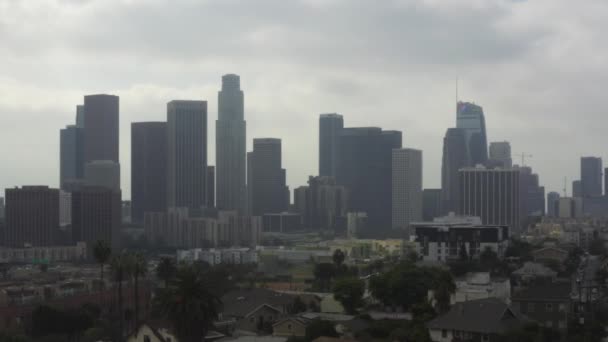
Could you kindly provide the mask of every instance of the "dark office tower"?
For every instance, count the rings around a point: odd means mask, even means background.
[[[538,174],[533,173],[531,168],[526,166],[517,166],[513,169],[520,171],[519,181],[520,179],[520,217],[524,220],[531,217],[539,217],[544,215],[546,206],[545,199],[545,191],[544,187],[540,186],[539,178]]]
[[[338,147],[339,151],[336,172],[336,183],[346,187],[348,194],[348,211],[353,212],[367,212],[368,221],[367,230],[359,233],[363,237],[384,237],[391,231],[392,203],[391,185],[392,181],[392,149],[401,148],[402,132],[394,131],[384,131],[376,127],[343,128],[338,140]]]
[[[505,141],[501,142],[491,142],[489,148],[489,161],[495,165],[505,168],[511,168],[512,164],[511,147],[509,142]]]
[[[207,144],[207,101],[172,101],[167,104],[167,137],[167,204],[168,208],[185,207],[192,209],[199,209],[206,204],[206,190]]]
[[[457,107],[457,128],[462,128],[465,132],[465,136],[469,166],[475,166],[479,164],[485,164],[488,159],[488,152],[485,119],[482,107],[473,103],[465,102],[458,102]]]
[[[97,160],[107,160],[119,163],[119,97],[112,95],[105,95],[88,95],[84,97],[84,162],[86,163]]]
[[[131,220],[135,223],[143,223],[144,212],[161,212],[166,209],[167,191],[167,122],[138,122],[131,124]]]
[[[76,126],[80,128],[84,128],[84,105],[77,105],[76,125]]]
[[[598,157],[581,157],[581,183],[582,197],[597,197],[602,195],[602,159]]]
[[[343,116],[335,113],[329,114],[321,114],[319,120],[319,175],[335,177],[336,175],[338,148],[338,140],[340,133],[344,127]]]
[[[84,163],[83,144],[84,140],[83,129],[77,126],[69,125],[65,128],[60,130],[60,188],[67,191],[70,186],[69,185],[82,180],[84,176]]]
[[[552,217],[557,217],[559,204],[560,194],[556,192],[549,192],[547,195],[547,216]]]
[[[581,180],[574,180],[576,181],[572,181],[572,197],[579,198],[583,196],[582,188],[582,184]]]
[[[469,216],[476,216],[481,218],[483,224],[494,225],[508,225],[513,236],[518,236],[520,231],[521,222],[520,221],[520,171],[512,169],[488,169],[481,167],[463,169],[459,171],[460,185],[460,207],[459,214]]]
[[[6,223],[5,244],[10,247],[17,247],[22,248],[28,246],[48,246],[53,245],[59,229],[59,190],[50,188],[46,186],[25,186],[18,188],[6,189],[5,193],[6,199]]]
[[[456,213],[459,208],[458,202],[460,197],[459,192],[460,188],[458,184],[459,180],[458,171],[468,165],[465,130],[458,128],[449,128],[446,133],[443,143],[442,172],[442,191],[441,195],[442,205],[442,214],[446,214],[450,212]]]
[[[216,177],[215,172],[215,166],[207,166],[206,183],[207,183],[206,188],[206,207],[211,208],[215,208],[216,195],[215,186]]]
[[[243,92],[240,88],[240,79],[238,75],[229,74],[222,77],[222,88],[218,95],[218,119],[216,123],[216,158],[217,178],[216,203],[218,208],[224,210],[236,210],[243,211],[245,207],[246,191],[246,122],[244,118],[244,97]]]
[[[604,171],[604,196],[608,196],[608,168],[605,168]]]
[[[281,166],[281,140],[273,138],[259,138],[253,140],[253,151],[247,154],[247,177],[248,201],[249,213],[253,216],[260,216],[271,213],[279,213],[287,210],[288,206],[287,189],[285,182],[285,171]]]
[[[85,241],[90,253],[94,244],[99,240],[103,240],[109,243],[114,251],[118,251],[120,247],[120,235],[122,211],[121,193],[108,188],[84,186],[79,190],[72,192],[72,240],[75,242]]]
[[[340,229],[346,219],[347,212],[348,198],[346,188],[336,184],[334,177],[324,176],[309,176],[308,185],[294,189],[294,199],[296,210],[302,215],[304,227],[316,230],[335,230]]]
[[[425,222],[431,222],[434,218],[442,216],[441,207],[441,189],[423,189],[423,207],[422,220]]]

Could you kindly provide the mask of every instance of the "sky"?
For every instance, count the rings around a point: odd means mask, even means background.
[[[605,149],[608,105],[603,85],[608,84],[608,49],[604,33],[608,28],[608,3],[604,0],[573,2],[569,0],[225,0],[0,0],[0,189],[24,185],[59,185],[59,129],[74,122],[77,103],[82,103],[84,94],[107,93],[120,96],[120,151],[123,198],[130,198],[130,122],[166,120],[166,103],[175,99],[208,100],[209,164],[215,164],[215,121],[217,117],[217,95],[223,73],[239,73],[245,96],[248,150],[254,137],[282,138],[284,165],[291,188],[304,184],[318,169],[318,114],[336,112],[344,115],[345,126],[375,126],[403,132],[403,146],[423,150],[424,187],[440,187],[442,140],[447,128],[455,126],[456,78],[460,100],[481,104],[486,116],[488,141],[510,141],[513,152],[533,155],[526,160],[549,191],[563,191],[565,176],[569,183],[580,176],[579,158],[584,155],[608,157]]]

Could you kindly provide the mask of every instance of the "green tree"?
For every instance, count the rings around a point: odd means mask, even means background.
[[[427,294],[427,290],[432,288],[433,280],[433,274],[429,270],[417,267],[410,263],[401,263],[386,273],[374,276],[370,282],[370,288],[372,295],[386,305],[397,305],[407,309],[421,300],[426,298]]]
[[[437,304],[437,308],[440,313],[444,313],[450,310],[451,295],[455,292],[456,287],[453,279],[450,273],[446,271],[438,269],[435,269],[431,271],[432,273],[432,286],[435,300]]]
[[[124,251],[119,254],[114,256],[110,262],[110,268],[112,272],[113,279],[117,285],[117,287],[119,326],[117,337],[121,342],[124,338],[124,324],[125,314],[123,308],[123,282],[129,278],[132,265],[132,256]]]
[[[363,304],[364,284],[360,279],[354,277],[340,278],[336,281],[333,287],[334,298],[342,304],[348,314],[355,314],[358,308]]]
[[[139,297],[139,277],[145,277],[147,273],[147,262],[145,258],[141,253],[138,253],[133,256],[132,261],[132,274],[134,278],[134,296],[135,300],[134,307],[134,320],[135,328],[139,327],[139,306],[140,302]]]
[[[320,264],[315,264],[314,273],[315,280],[318,282],[319,286],[322,291],[330,291],[331,280],[335,277],[336,270],[333,264],[329,263],[318,263]]]
[[[332,257],[333,261],[337,268],[340,268],[344,262],[345,258],[345,253],[340,249],[336,249],[333,254]]]
[[[156,274],[158,278],[164,281],[166,287],[168,287],[169,283],[175,276],[177,272],[177,268],[175,262],[172,258],[163,257],[158,264],[156,270]]]
[[[108,242],[104,240],[98,240],[95,244],[93,248],[93,252],[95,260],[100,264],[100,273],[101,289],[103,289],[105,285],[104,282],[104,265],[109,261],[111,254],[111,250],[110,246]]]
[[[200,342],[206,335],[209,330],[212,326],[213,322],[218,316],[218,312],[221,302],[214,287],[205,273],[190,266],[183,266],[178,271],[175,279],[171,286],[160,290],[157,300],[157,305],[162,316],[170,321],[177,338],[181,342]]]
[[[288,311],[291,314],[296,314],[307,311],[307,307],[306,305],[298,295],[296,298],[295,296],[293,303],[289,306]]]
[[[338,333],[336,331],[333,323],[325,320],[316,319],[311,322],[306,328],[305,339],[307,341],[311,341],[319,337],[325,336],[326,337],[338,337]]]

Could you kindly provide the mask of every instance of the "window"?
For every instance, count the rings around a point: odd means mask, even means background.
[[[545,305],[545,309],[548,313],[549,312],[553,311],[553,305],[552,303],[548,303]]]
[[[561,320],[558,323],[558,328],[561,329],[566,329],[566,322]]]
[[[566,305],[562,303],[560,303],[559,306],[559,311],[562,312],[566,311]]]
[[[150,337],[148,335],[144,335],[144,340],[143,338],[144,342],[151,342]]]
[[[482,341],[484,342],[488,342],[490,341],[489,336],[488,334],[483,334],[482,337]]]
[[[441,335],[442,333],[442,338],[447,338],[447,330],[443,329],[442,330]]]
[[[287,328],[289,329],[287,330],[292,330],[292,325],[290,324],[288,324]]]
[[[254,323],[255,322],[255,318],[254,317],[250,317],[250,323]]]

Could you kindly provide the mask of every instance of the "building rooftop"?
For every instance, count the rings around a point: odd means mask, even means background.
[[[427,323],[428,328],[434,329],[458,330],[462,331],[483,333],[487,334],[504,332],[517,327],[521,323],[520,319],[510,307],[499,299],[493,298],[483,299],[464,302],[453,305],[449,312],[434,319]]]

